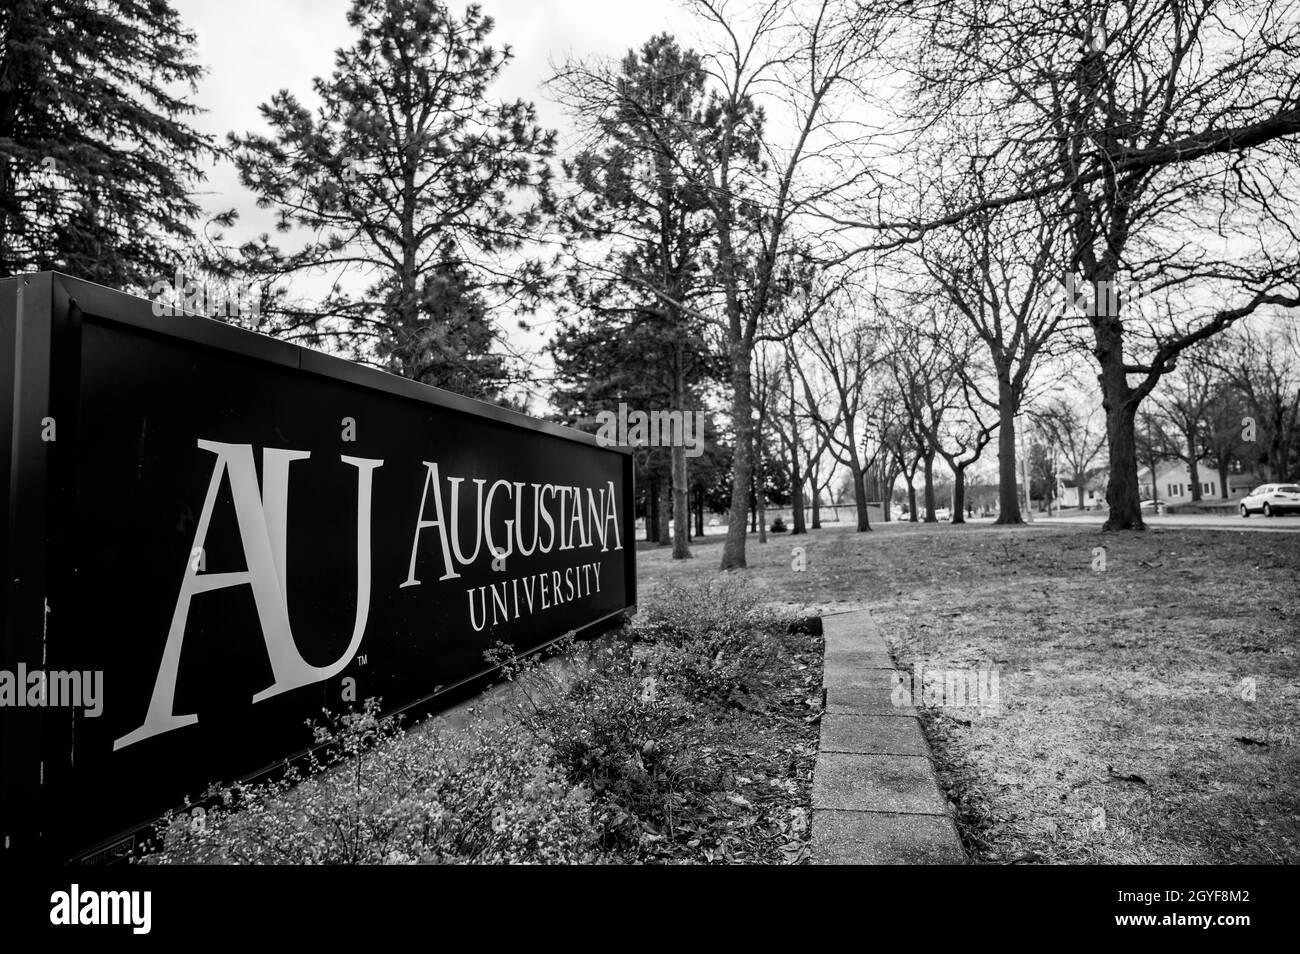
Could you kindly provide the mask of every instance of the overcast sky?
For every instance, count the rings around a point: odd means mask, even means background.
[[[285,87],[311,103],[311,79],[331,72],[334,51],[355,41],[356,35],[345,23],[349,0],[172,0],[186,24],[199,34],[199,56],[209,71],[200,84],[196,101],[206,112],[194,122],[198,128],[222,140],[229,131],[264,131],[257,107]],[[655,33],[666,30],[692,35],[690,20],[673,0],[485,0],[479,5],[496,21],[492,42],[512,46],[515,58],[503,72],[496,93],[502,99],[524,98],[537,103],[543,124],[558,129],[565,125],[561,109],[544,99],[539,85],[550,75],[550,64],[570,56],[621,55]],[[228,163],[211,170],[203,205],[210,211],[238,207],[249,231],[267,231],[272,221],[270,213],[256,210]]]

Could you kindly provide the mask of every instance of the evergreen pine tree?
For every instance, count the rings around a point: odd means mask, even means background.
[[[212,149],[211,141],[187,124],[198,109],[182,93],[193,90],[202,69],[192,58],[194,39],[167,0],[7,0],[0,9],[0,276],[53,268],[111,286],[142,288],[173,272],[199,208],[190,194]]]
[[[495,397],[504,372],[502,359],[488,352],[496,332],[489,316],[489,303],[512,300],[539,282],[538,271],[520,260],[521,250],[550,210],[550,168],[555,136],[539,127],[532,103],[491,101],[487,93],[512,54],[487,42],[494,22],[473,5],[457,17],[443,0],[354,0],[347,20],[361,34],[354,45],[337,52],[333,75],[313,83],[322,106],[314,114],[286,89],[261,107],[271,135],[230,136],[240,176],[262,206],[276,210],[278,231],[307,235],[302,246],[286,251],[264,238],[243,248],[245,273],[272,280],[325,271],[338,278],[333,293],[304,307],[289,307],[279,298],[270,305],[268,331],[314,344],[328,341],[344,346],[358,359],[473,396]]]

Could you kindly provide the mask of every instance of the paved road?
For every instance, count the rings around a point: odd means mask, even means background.
[[[1246,519],[1235,516],[1219,516],[1204,514],[1170,515],[1158,515],[1144,514],[1144,520],[1150,528],[1187,528],[1240,531],[1300,533],[1300,516],[1292,516],[1265,518],[1261,515],[1253,515]],[[1101,525],[1105,519],[1105,513],[1097,512],[1065,517],[1046,517],[1035,514],[1032,522],[1048,524],[1086,524]]]

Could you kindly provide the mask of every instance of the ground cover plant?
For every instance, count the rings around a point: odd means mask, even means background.
[[[615,637],[562,647],[563,666],[516,660],[496,650],[510,681],[503,715],[440,731],[436,720],[407,732],[372,701],[359,711],[325,717],[316,728],[318,748],[308,763],[260,785],[215,786],[202,803],[171,814],[146,860],[155,863],[442,863],[703,862],[798,863],[806,860],[821,678],[821,640],[783,613],[762,609],[744,580],[731,579],[668,587]]]

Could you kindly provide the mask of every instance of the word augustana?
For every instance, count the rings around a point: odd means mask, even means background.
[[[592,547],[598,542],[602,552],[622,549],[616,505],[618,497],[612,481],[600,489],[582,487],[495,480],[484,494],[486,479],[473,479],[476,486],[474,549],[467,554],[462,547],[459,520],[461,485],[466,478],[446,477],[449,491],[445,508],[437,463],[425,462],[427,470],[412,550],[408,577],[401,587],[417,585],[416,564],[422,531],[437,528],[444,569],[441,581],[460,577],[457,567],[468,567],[478,558],[482,544],[494,560],[501,561],[517,553],[523,556]],[[502,509],[515,515],[496,524],[503,533],[499,538],[493,533],[493,514]],[[525,547],[524,513],[531,509],[532,539]],[[429,490],[433,490],[434,518],[427,520]],[[541,536],[543,524],[548,529],[544,543]],[[495,502],[499,493],[504,509]],[[530,495],[531,506],[525,506]]]

